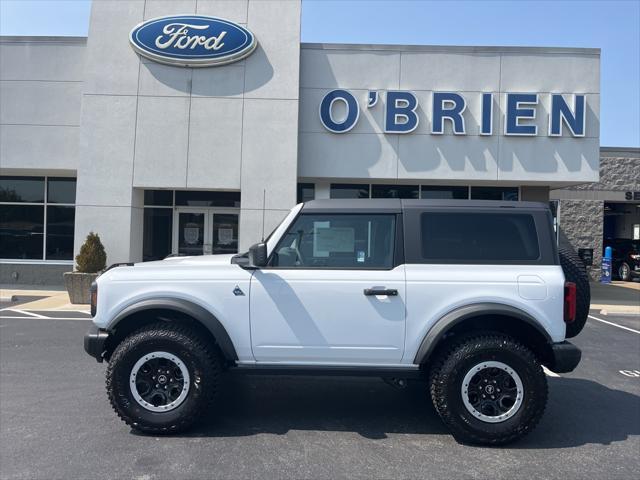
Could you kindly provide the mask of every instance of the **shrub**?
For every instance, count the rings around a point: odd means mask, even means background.
[[[98,234],[90,232],[81,248],[79,253],[76,257],[77,271],[85,273],[96,273],[99,271],[104,269],[106,265],[106,252]]]

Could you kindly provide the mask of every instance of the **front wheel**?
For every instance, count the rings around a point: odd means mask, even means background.
[[[106,387],[111,404],[121,419],[135,430],[153,434],[174,433],[187,429],[206,409],[216,392],[221,363],[215,350],[205,343],[196,332],[184,326],[162,322],[142,328],[124,339],[113,352],[106,373]]]
[[[538,423],[545,409],[547,398],[547,382],[541,367],[533,353],[526,347],[510,337],[497,334],[488,334],[469,338],[459,343],[438,359],[430,377],[430,390],[433,403],[441,418],[458,440],[467,443],[498,445],[514,441],[529,433]]]

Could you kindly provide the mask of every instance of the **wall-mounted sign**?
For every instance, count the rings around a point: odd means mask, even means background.
[[[551,93],[550,110],[548,117],[548,136],[555,137],[562,136],[565,127],[572,137],[585,137],[585,118],[586,94],[567,95]],[[358,123],[360,107],[357,98],[347,90],[337,89],[328,92],[322,99],[319,107],[320,121],[326,129],[334,133],[346,133]],[[533,123],[541,95],[536,93],[506,93],[506,106],[503,123],[504,127],[503,134],[509,136],[538,136],[538,127]],[[387,91],[384,109],[384,133],[406,134],[416,129],[419,123],[418,100],[415,94],[409,91]],[[467,100],[462,94],[453,92],[432,92],[431,117],[432,121],[430,134],[443,135],[445,123],[450,122],[452,132],[456,135],[466,135],[465,120],[465,112],[467,108]],[[480,125],[479,135],[494,135],[494,92],[485,92],[480,95],[480,117],[478,121]],[[379,104],[377,91],[368,91],[366,108],[374,108]],[[335,103],[343,103],[345,114],[338,118],[334,115]],[[569,103],[565,97],[571,97]]]
[[[640,200],[640,191],[628,191],[626,192],[625,193],[625,200]]]
[[[207,16],[193,15],[180,15],[155,18],[144,22],[136,26],[130,33],[130,42],[134,50],[141,55],[157,62],[173,65],[192,67],[205,67],[225,64],[237,61],[249,55],[257,46],[256,38],[250,31],[243,27],[227,20]]]

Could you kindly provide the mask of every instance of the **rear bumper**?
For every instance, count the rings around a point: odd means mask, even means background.
[[[550,364],[546,365],[551,371],[558,373],[565,373],[573,371],[577,366],[581,359],[581,351],[579,348],[567,341],[565,341],[558,343],[550,344],[551,352]]]
[[[107,331],[100,329],[96,326],[92,325],[84,337],[84,347],[85,351],[99,362],[103,362],[103,355],[105,351],[105,345],[109,335]]]

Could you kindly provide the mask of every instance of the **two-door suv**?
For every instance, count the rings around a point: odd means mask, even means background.
[[[564,339],[581,331],[588,311],[589,291],[584,268],[574,254],[559,254],[548,205],[527,202],[382,200],[317,200],[295,206],[268,238],[243,254],[169,258],[162,261],[114,266],[101,275],[92,288],[93,327],[85,337],[85,350],[100,361],[107,360],[106,382],[109,399],[118,415],[135,430],[152,433],[171,433],[186,429],[211,407],[223,371],[280,374],[380,376],[399,386],[414,378],[426,380],[435,409],[458,440],[495,445],[515,440],[533,429],[542,416],[547,399],[547,384],[542,365],[555,372],[569,372],[579,364],[580,350]]]

